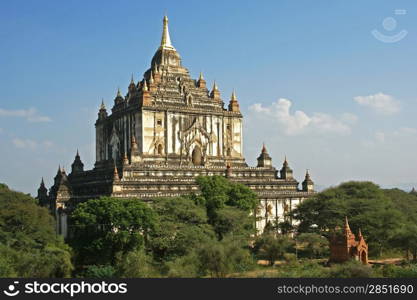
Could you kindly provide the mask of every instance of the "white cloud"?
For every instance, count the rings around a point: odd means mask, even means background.
[[[385,133],[383,132],[377,132],[376,131],[375,136],[376,141],[381,143],[385,142]]]
[[[394,135],[397,136],[402,136],[407,137],[412,136],[417,134],[417,129],[415,128],[406,127],[402,127],[395,131],[394,130]]]
[[[354,101],[360,105],[366,107],[368,107],[373,110],[377,113],[387,115],[391,115],[396,113],[400,111],[400,102],[393,97],[382,93],[377,93],[377,94],[366,96],[360,96],[354,97]]]
[[[0,108],[0,117],[19,117],[24,118],[29,122],[50,122],[51,118],[47,116],[45,116],[39,115],[38,111],[34,108],[15,110],[8,110]]]
[[[310,116],[306,113],[302,111],[296,111],[292,114],[290,110],[292,103],[290,100],[281,98],[269,106],[264,106],[258,102],[248,108],[257,114],[267,116],[277,121],[280,125],[286,135],[296,135],[304,133],[308,130],[313,130],[314,132],[325,133],[333,133],[345,135],[350,133],[351,131],[350,127],[348,123],[356,122],[356,116],[349,114],[344,114],[344,117],[350,120],[344,120],[343,116],[339,119],[325,113],[314,113]]]
[[[27,139],[15,138],[12,141],[13,145],[17,148],[21,149],[25,149],[34,150],[40,148],[48,149],[54,146],[52,142],[47,140],[43,141],[36,141],[31,139]]]
[[[355,114],[349,113],[343,113],[341,116],[342,121],[343,121],[350,124],[355,124],[357,122],[358,118]]]

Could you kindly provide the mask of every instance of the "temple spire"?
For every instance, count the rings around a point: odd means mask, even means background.
[[[161,42],[160,48],[165,49],[175,50],[176,49],[172,46],[169,32],[168,25],[168,17],[165,15],[163,19],[163,30]]]
[[[231,97],[231,101],[237,101],[237,99],[236,94],[234,89],[233,89]]]
[[[104,105],[104,100],[103,98],[100,106],[100,110],[106,110],[105,103]]]

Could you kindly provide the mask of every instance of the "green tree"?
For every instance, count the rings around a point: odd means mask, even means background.
[[[119,253],[123,254],[143,247],[152,231],[154,231],[157,223],[157,216],[150,206],[142,201],[137,199],[124,199],[105,197],[89,200],[78,205],[72,214],[70,220],[70,237],[69,241],[76,253],[76,258],[79,265],[114,265],[116,261],[116,255]]]
[[[329,251],[329,244],[328,239],[318,234],[312,233],[302,233],[296,237],[296,247],[300,256],[311,258],[319,258],[327,255]]]
[[[135,278],[143,278],[158,277],[159,275],[157,271],[153,265],[152,257],[146,254],[143,249],[139,249],[126,253],[122,258],[117,264],[118,273],[120,277]]]
[[[409,253],[413,254],[412,255],[412,259],[415,263],[417,260],[417,226],[415,223],[407,222],[397,233],[393,239],[392,238],[394,245],[395,245],[399,248],[404,250],[406,252],[406,256],[409,260]]]
[[[0,276],[5,277],[11,276],[22,277],[70,277],[73,269],[71,261],[71,250],[55,232],[55,224],[54,220],[47,210],[37,205],[37,201],[28,195],[18,192],[10,190],[6,185],[0,184]]]
[[[330,269],[329,276],[329,277],[334,278],[368,278],[375,277],[372,269],[370,266],[364,265],[360,262],[356,261],[350,261],[340,264],[333,265]]]
[[[213,225],[215,231],[219,240],[223,239],[226,235],[231,234],[235,236],[248,237],[254,230],[253,220],[249,218],[251,211],[252,213],[258,204],[256,194],[247,187],[241,184],[232,182],[221,176],[201,176],[196,179],[201,191],[201,196],[194,196],[195,201],[202,204],[206,207],[209,220],[209,224]]]
[[[334,231],[337,226],[343,227],[344,217],[348,215],[351,228],[356,233],[360,227],[368,243],[371,253],[380,255],[383,249],[391,246],[390,241],[394,236],[404,221],[403,214],[396,208],[391,199],[384,194],[383,190],[376,185],[370,182],[349,182],[341,184],[337,187],[328,189],[318,194],[314,197],[303,202],[292,212],[292,217],[299,221],[298,232],[314,232],[328,237],[330,233]]]
[[[236,242],[231,239],[225,239],[222,241],[211,241],[205,244],[201,245],[197,251],[197,256],[199,264],[200,274],[208,274],[210,277],[223,278],[234,272],[243,272],[252,269],[254,265],[254,261],[247,249],[242,248],[239,241]]]
[[[150,238],[149,246],[153,253],[154,257],[157,261],[169,261],[181,256],[187,255],[190,250],[202,243],[215,237],[212,227],[207,223],[208,221],[205,207],[196,204],[192,199],[185,197],[178,197],[176,198],[163,198],[154,200],[153,207],[158,216],[158,226],[152,234]]]
[[[262,259],[267,260],[272,267],[276,260],[283,258],[285,253],[291,251],[294,246],[294,241],[284,235],[277,235],[270,233],[265,233],[258,238],[255,242],[255,247],[258,259]]]

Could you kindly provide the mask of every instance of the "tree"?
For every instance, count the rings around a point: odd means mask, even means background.
[[[291,250],[294,245],[294,243],[291,239],[286,236],[282,235],[277,235],[270,233],[265,233],[258,238],[255,243],[255,250],[256,248],[258,258],[267,260],[272,267],[277,259],[283,258],[285,253]]]
[[[146,243],[150,233],[155,230],[157,219],[155,212],[149,206],[149,205],[138,199],[122,199],[106,197],[89,200],[78,205],[72,214],[70,220],[70,236],[69,241],[76,252],[76,258],[79,265],[114,265],[116,261],[116,255],[119,253],[123,254],[141,248]]]
[[[247,212],[241,210],[234,207],[229,206],[225,206],[224,208],[218,209],[212,218],[211,223],[213,227],[218,239],[221,240],[227,235],[231,235],[236,238],[240,238],[247,241],[254,230],[253,225],[253,221],[250,217]]]
[[[407,222],[398,232],[393,239],[393,243],[399,248],[405,250],[407,259],[409,259],[409,253],[411,252],[412,256],[412,259],[415,263],[417,260],[417,226],[416,224],[411,222]]]
[[[242,248],[239,242],[234,242],[233,239],[226,239],[222,241],[211,241],[201,245],[197,251],[197,256],[199,263],[200,274],[208,274],[210,277],[223,278],[232,273],[246,271],[254,267],[254,262],[248,250]]]
[[[212,227],[207,223],[208,221],[205,207],[197,205],[192,199],[185,197],[178,197],[174,198],[165,198],[155,199],[152,207],[158,216],[158,226],[151,236],[149,246],[153,253],[154,257],[157,261],[169,261],[188,254],[190,250],[194,248],[202,243],[215,237]]]
[[[73,268],[71,261],[71,250],[55,232],[55,224],[54,220],[47,210],[37,205],[37,201],[28,195],[18,192],[10,190],[6,185],[0,183],[0,276],[5,277],[69,277]]]
[[[157,272],[153,266],[151,257],[145,253],[143,249],[135,250],[127,253],[122,257],[121,261],[117,263],[118,274],[120,277],[133,278],[141,278],[158,277]]]
[[[343,227],[344,217],[348,215],[351,228],[355,233],[360,228],[368,243],[371,253],[379,255],[384,248],[391,247],[390,242],[404,221],[403,215],[400,211],[396,209],[391,199],[385,195],[383,191],[376,185],[370,182],[349,182],[341,184],[337,187],[328,189],[301,203],[292,213],[292,217],[299,221],[298,232],[314,232],[328,237],[337,227]]]
[[[200,188],[202,198],[199,198],[207,208],[208,214],[209,216],[218,209],[222,208],[226,205],[236,207],[242,210],[250,212],[255,209],[258,204],[257,197],[255,193],[243,184],[231,182],[225,178],[220,176],[199,176],[196,180]]]
[[[223,239],[225,235],[230,234],[242,236],[247,236],[253,232],[254,228],[253,220],[249,220],[249,215],[257,207],[258,203],[256,194],[247,187],[241,184],[232,182],[221,176],[201,176],[196,179],[201,191],[201,195],[192,197],[198,203],[200,203],[206,207],[209,224],[213,225],[215,231],[219,240]]]
[[[302,233],[295,238],[296,244],[297,249],[301,255],[310,258],[317,258],[322,257],[328,253],[329,249],[329,244],[328,239],[320,235],[313,233]]]

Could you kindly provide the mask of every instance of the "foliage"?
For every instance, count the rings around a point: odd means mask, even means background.
[[[155,212],[145,203],[137,199],[122,199],[106,197],[98,199],[93,199],[78,205],[72,214],[70,220],[71,227],[69,243],[76,252],[76,259],[78,264],[95,265],[115,264],[116,256],[119,252],[123,254],[143,247],[147,240],[150,232],[155,229],[157,218]]]
[[[200,268],[200,262],[198,257],[196,251],[191,251],[188,255],[182,256],[173,261],[167,262],[166,267],[168,268],[167,273],[167,277],[182,278],[193,278],[200,277],[205,274],[201,273],[205,271]]]
[[[258,258],[267,260],[271,266],[274,265],[275,261],[284,257],[284,254],[290,250],[294,245],[294,241],[284,235],[277,235],[270,233],[265,233],[258,238],[255,242],[255,246],[256,252]]]
[[[329,277],[336,278],[369,278],[374,277],[373,274],[372,268],[370,266],[364,265],[360,262],[351,260],[353,261],[351,261],[334,265],[330,268]]]
[[[235,207],[248,212],[256,208],[257,204],[257,198],[254,192],[244,185],[237,183],[233,183],[221,176],[200,176],[196,179],[201,191],[200,203],[201,201],[207,208],[209,217],[218,209],[222,208],[226,205]]]
[[[85,271],[83,272],[82,277],[87,278],[114,278],[116,274],[116,271],[114,267],[109,265],[102,265],[104,266],[98,265],[89,265],[91,266],[87,266]]]
[[[417,278],[417,265],[415,264],[410,264],[412,265],[401,266],[389,265],[385,265],[383,268],[382,273],[384,277],[395,278]]]
[[[221,240],[227,235],[232,235],[237,238],[239,237],[248,240],[250,235],[254,231],[253,224],[253,219],[249,216],[247,212],[241,210],[230,206],[226,206],[222,208],[217,210],[211,221],[214,230],[217,235],[218,239]]]
[[[254,262],[248,250],[241,247],[240,243],[232,240],[225,239],[222,241],[211,241],[201,246],[197,251],[197,256],[199,263],[200,273],[209,275],[210,277],[223,278],[227,276],[228,274],[236,272],[241,272],[249,270],[254,267]]]
[[[371,254],[380,255],[384,248],[391,247],[390,242],[404,221],[403,215],[395,206],[391,199],[385,195],[383,191],[376,185],[370,182],[346,182],[337,187],[331,188],[317,194],[316,196],[301,203],[292,213],[293,218],[299,221],[298,231],[301,233],[306,232],[314,232],[328,237],[338,227],[343,227],[344,217],[348,215],[351,228],[355,233],[360,228],[368,243]]]
[[[417,226],[415,223],[410,222],[403,224],[403,226],[399,230],[392,240],[394,245],[406,251],[406,256],[408,259],[409,253],[410,252],[411,252],[413,261],[416,262],[417,260]]]
[[[214,238],[215,235],[212,228],[207,222],[207,217],[205,208],[197,205],[194,201],[188,198],[176,197],[178,198],[167,198],[155,199],[152,206],[158,217],[158,223],[159,225],[151,235],[149,243],[149,247],[153,254],[155,259],[159,261],[167,261],[174,260],[178,257],[187,255],[190,249],[196,248],[199,244],[203,243],[207,240]]]
[[[318,234],[314,233],[300,233],[296,238],[296,246],[298,253],[300,257],[315,258],[325,257],[328,256],[329,250],[329,243],[327,238]]]
[[[6,185],[2,184],[0,190],[0,276],[5,277],[69,277],[73,268],[71,261],[71,250],[68,246],[64,244],[63,240],[55,234],[55,224],[47,209],[39,207],[36,200],[28,195],[10,190]]]
[[[158,277],[156,269],[152,266],[152,258],[143,251],[143,249],[139,250],[131,251],[124,255],[121,260],[117,265],[118,270],[118,274],[122,277],[137,278]]]
[[[256,194],[247,187],[241,184],[231,182],[225,178],[220,176],[200,176],[196,179],[201,191],[201,196],[194,196],[195,201],[205,206],[207,210],[208,222],[213,226],[219,240],[223,239],[224,236],[230,233],[236,236],[237,235],[248,238],[254,229],[253,225],[253,220],[249,220],[249,213],[254,211],[258,203]]]

